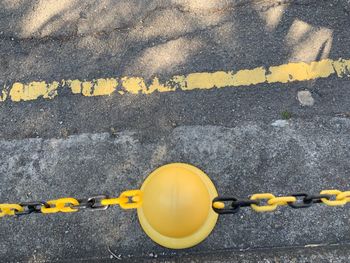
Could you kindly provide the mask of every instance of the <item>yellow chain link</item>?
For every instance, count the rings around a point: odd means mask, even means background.
[[[130,190],[122,192],[118,198],[110,198],[102,199],[101,202],[102,205],[120,205],[121,208],[126,209],[130,209],[137,208],[141,207],[142,203],[142,191],[140,190]],[[132,202],[128,202],[130,197]]]
[[[268,212],[276,210],[277,206],[277,204],[269,204],[260,206],[252,203],[251,208],[254,210],[258,212]],[[269,193],[261,193],[259,194],[255,194],[250,197],[251,200],[268,200],[268,201],[276,198],[273,194]]]
[[[79,205],[79,201],[77,199],[71,198],[61,198],[56,200],[51,200],[46,203],[51,206],[49,207],[41,207],[41,212],[45,214],[48,213],[53,213],[62,212],[66,213],[70,212],[74,212],[78,211],[78,209],[74,209],[66,205],[68,205],[72,206]]]
[[[252,204],[251,207],[254,210],[258,212],[268,212],[276,210],[278,206],[284,206],[288,204],[288,203],[292,203],[297,201],[296,197],[292,196],[287,196],[277,197],[270,193],[258,193],[260,194],[255,194],[251,196],[250,200],[266,200],[267,205],[262,205]],[[319,193],[322,195],[327,195],[334,196],[334,200],[330,200],[327,198],[321,198],[321,202],[329,206],[343,206],[350,201],[350,191],[345,191],[343,192],[339,190],[324,190]],[[223,208],[222,205],[216,205],[218,209]]]
[[[336,196],[336,200],[344,200],[345,198],[346,202],[350,202],[350,191],[345,191],[340,193]]]
[[[346,204],[346,203],[350,201],[350,191],[347,191],[343,192],[339,190],[324,190],[320,192],[320,194],[333,195],[335,195],[335,200],[329,200],[326,198],[322,198],[321,201],[325,204],[329,206],[342,206]]]
[[[292,196],[286,196],[282,197],[277,197],[270,199],[269,199],[267,203],[270,205],[284,206],[291,202],[295,202],[297,200],[296,197]]]
[[[6,216],[7,215],[11,215],[9,216],[15,215],[15,212],[22,212],[24,210],[23,207],[18,204],[0,204],[0,217]]]
[[[130,209],[137,208],[141,207],[142,203],[142,190],[129,190],[121,193],[118,198],[105,198],[100,201],[101,205],[104,206],[116,205],[119,204],[122,209]],[[75,212],[79,210],[74,206],[79,206],[80,204],[78,200],[74,198],[69,197],[67,198],[62,198],[54,200],[47,201],[46,203],[48,206],[43,205],[39,208],[41,213],[45,214],[62,212],[64,213]],[[5,215],[12,216],[16,215],[16,212],[23,212],[24,208],[19,204],[0,204],[0,217],[7,216]]]

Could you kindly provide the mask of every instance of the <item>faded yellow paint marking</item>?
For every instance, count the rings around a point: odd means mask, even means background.
[[[201,73],[194,73],[184,76],[176,76],[176,80],[172,80],[183,90],[206,89],[229,87],[227,86],[246,86],[266,82],[266,70],[261,67],[253,69],[249,70],[241,70],[235,73],[231,71],[228,72],[220,71],[212,73],[205,72]]]
[[[156,76],[149,87],[149,88],[145,94],[150,94],[156,91],[159,92],[166,92],[175,91],[176,88],[172,86],[169,84],[162,84],[160,83],[158,78]]]
[[[85,81],[83,82],[82,83],[82,95],[87,96],[92,96],[93,89],[93,85],[94,83],[90,81]]]
[[[65,83],[70,87],[73,94],[81,94],[85,96],[100,96],[111,95],[116,89],[118,85],[117,79],[113,78],[107,78],[105,79],[99,79],[91,81],[86,81],[74,80],[62,81],[64,87]]]
[[[7,98],[7,94],[5,90],[4,89],[1,93],[3,94],[0,96],[0,102],[2,102],[6,100]]]
[[[49,99],[55,98],[58,94],[59,89],[68,88],[74,94],[80,94],[84,96],[103,96],[110,95],[116,92],[121,95],[128,94],[151,94],[155,92],[169,92],[177,90],[189,91],[199,89],[205,90],[217,88],[246,86],[264,83],[286,83],[296,81],[304,81],[330,77],[333,75],[339,77],[350,77],[350,60],[342,59],[336,60],[326,59],[309,63],[301,62],[295,62],[266,68],[260,67],[235,71],[199,72],[174,76],[168,80],[162,82],[157,76],[148,82],[144,78],[125,76],[119,79],[113,78],[102,78],[91,80],[64,80],[48,83],[44,81],[35,81],[27,83],[16,82],[9,88],[4,88],[0,93],[0,102],[7,100],[16,101],[14,102],[33,100],[40,98]]]
[[[309,72],[310,79],[324,78],[328,77],[332,74],[334,74],[334,68],[332,63],[333,61],[329,59],[325,59],[318,62],[312,62],[310,63]]]
[[[334,61],[333,64],[333,66],[336,72],[338,77],[343,77],[345,76],[350,77],[350,60],[339,59],[338,61]]]
[[[118,85],[118,83],[116,79],[114,78],[108,78],[104,79],[100,78],[102,79],[97,79],[97,80],[94,86],[93,96],[98,96],[111,95],[116,89]]]
[[[244,86],[253,85],[261,83],[264,83],[266,80],[266,69],[262,68],[264,67],[261,67],[250,70],[241,70],[237,72],[234,76],[234,81],[235,79],[234,86]]]
[[[120,80],[122,81],[122,86],[126,92],[133,94],[143,93],[146,92],[147,89],[143,78],[137,77],[124,77]]]
[[[271,73],[266,76],[268,84],[269,83],[273,83],[277,82],[286,83],[290,81],[301,80],[309,80],[309,78],[307,74],[306,63],[289,63],[289,64],[277,66],[275,67],[270,67],[269,70]]]
[[[266,77],[268,83],[273,83],[278,82],[285,83],[293,81],[302,81],[328,77],[335,73],[333,65],[333,61],[329,59],[325,59],[317,62],[305,63],[306,62],[291,63],[283,65],[268,68],[270,72]]]
[[[71,89],[72,93],[75,94],[80,94],[82,91],[82,82],[79,80],[69,80],[66,82]]]
[[[183,90],[204,89],[221,88],[227,86],[233,86],[234,84],[233,74],[230,72],[217,71],[219,72],[209,73],[205,72],[201,73],[194,73],[190,74],[185,77],[185,85],[180,88]]]
[[[59,82],[55,81],[51,83],[47,83],[44,81],[38,82],[34,81],[27,84],[25,84],[17,82],[13,84],[11,89],[9,93],[11,100],[16,102],[21,101],[25,101],[39,99],[37,98],[42,97],[46,99],[51,99],[58,95],[57,90],[58,86],[59,88]]]
[[[169,82],[165,84],[160,83],[158,78],[156,76],[152,81],[148,88],[143,78],[137,77],[125,77],[121,79],[122,90],[118,92],[123,95],[125,92],[133,94],[150,94],[157,91],[158,92],[165,92],[174,91],[175,89]]]

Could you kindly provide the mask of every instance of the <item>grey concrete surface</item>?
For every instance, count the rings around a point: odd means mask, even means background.
[[[201,168],[211,176],[221,194],[234,194],[241,197],[257,192],[270,191],[277,194],[305,191],[315,193],[324,188],[349,189],[350,79],[333,78],[284,84],[262,84],[251,87],[145,95],[131,95],[87,98],[65,91],[52,101],[43,100],[15,103],[8,101],[0,104],[0,202],[46,199],[70,195],[83,197],[100,193],[118,194],[124,189],[138,187],[152,170],[163,164],[178,161],[191,163]],[[76,0],[48,1],[0,0],[0,89],[7,89],[15,81],[90,79],[102,77],[140,76],[148,80],[154,76],[166,79],[174,75],[203,71],[234,70],[283,64],[292,61],[312,61],[324,58],[349,58],[350,32],[349,0],[314,0],[190,1],[186,0],[160,1],[80,1]],[[332,208],[317,206],[306,210],[281,209],[274,214],[257,214],[246,209],[237,215],[222,217],[211,236],[197,247],[183,251],[172,251],[160,247],[147,238],[138,225],[136,214],[115,209],[94,213],[80,213],[0,219],[0,262],[93,261],[111,260],[109,249],[123,260],[178,262],[184,261],[233,262],[349,262],[349,213],[347,208]],[[309,91],[314,102],[307,106],[298,96],[299,91]]]
[[[321,119],[310,121],[290,120],[281,128],[266,123],[248,122],[232,128],[209,126],[185,126],[174,129],[168,136],[159,138],[158,142],[140,142],[137,133],[123,132],[112,135],[107,133],[74,135],[65,139],[26,139],[0,142],[2,162],[0,168],[2,176],[0,196],[1,200],[37,200],[70,196],[82,197],[105,193],[120,193],[123,189],[138,188],[146,176],[156,167],[171,162],[183,162],[195,164],[209,174],[221,194],[242,197],[258,192],[271,192],[282,195],[297,192],[318,193],[320,189],[331,188],[348,189],[350,184],[348,177],[349,171],[350,121],[346,118]],[[156,255],[175,256],[177,252],[164,249],[153,243],[140,229],[135,212],[120,211],[117,207],[103,212],[50,215],[34,215],[16,219],[4,217],[0,230],[2,238],[1,257],[7,260],[57,260],[105,258],[109,256],[108,247],[123,258]],[[249,249],[271,247],[340,244],[349,243],[349,211],[345,208],[330,208],[319,204],[304,210],[281,209],[274,213],[256,213],[244,208],[240,214],[221,217],[211,236],[205,241],[187,252],[214,252],[218,249]]]
[[[319,247],[309,248],[292,247],[280,249],[278,248],[270,248],[236,251],[224,251],[226,250],[213,251],[206,253],[198,253],[195,258],[191,255],[184,254],[180,258],[176,260],[175,257],[167,257],[159,259],[146,260],[150,262],[242,262],[246,263],[251,262],[267,263],[274,262],[301,262],[299,263],[318,262],[326,263],[331,262],[349,262],[348,246],[339,246],[335,247],[331,246],[321,246]],[[133,261],[137,262],[137,259]]]
[[[180,257],[179,255],[173,256],[163,256],[155,258],[146,259],[142,258],[145,262],[215,262],[242,262],[246,263],[251,262],[265,263],[276,262],[299,262],[303,263],[314,262],[320,262],[324,263],[333,262],[348,262],[349,260],[348,245],[338,246],[326,245],[328,246],[308,247],[293,247],[275,248],[277,247],[245,250],[220,250],[196,253],[195,255],[191,254],[182,253]],[[139,258],[125,260],[129,262],[137,262],[141,260]],[[106,260],[102,262],[111,262]]]
[[[309,61],[327,57],[335,59],[349,57],[350,35],[348,29],[350,25],[349,16],[344,10],[345,2],[323,1],[299,1],[249,1],[232,7],[224,5],[225,1],[196,1],[192,4],[183,4],[185,11],[171,5],[150,11],[146,19],[142,20],[140,25],[113,30],[109,26],[100,33],[68,35],[69,26],[62,26],[62,31],[53,30],[48,36],[18,36],[13,32],[21,32],[14,29],[0,37],[0,85],[7,89],[9,85],[16,81],[83,79],[126,75],[141,76],[147,79],[154,75],[167,79],[173,75],[199,71],[236,70],[264,65],[277,65],[296,60]],[[194,92],[167,94],[155,94],[151,96],[120,96],[116,94],[111,97],[95,98],[83,98],[63,90],[59,97],[51,102],[41,100],[27,103],[1,103],[0,107],[2,128],[0,134],[2,138],[61,137],[65,134],[108,132],[112,126],[116,130],[134,129],[148,131],[148,137],[169,131],[173,125],[220,125],[232,127],[243,120],[275,119],[285,110],[293,111],[297,116],[332,115],[348,111],[348,80],[322,80],[282,85],[260,85],[247,89],[227,89],[218,91]],[[20,3],[16,11],[22,13],[9,21],[0,18],[0,25],[5,28],[14,23],[27,23],[24,15],[37,6],[44,8],[48,2],[27,2],[27,10]],[[309,89],[315,93],[315,107],[308,110],[301,108],[295,98],[299,89]],[[113,11],[100,17],[92,14],[92,21],[111,21],[118,26],[116,20],[124,9],[113,9],[115,1],[110,1],[106,8]],[[5,4],[12,2],[2,1],[8,17],[14,11]],[[80,11],[93,12],[82,4]],[[67,13],[63,11],[56,11],[62,15],[51,19],[58,19]],[[301,39],[298,34],[300,30],[305,33]],[[57,10],[48,4],[48,10]]]
[[[124,1],[101,1],[90,1],[93,5],[89,8],[76,1],[66,1],[73,4],[68,9],[75,13],[85,12],[88,19],[95,25],[100,21],[110,21],[107,26],[88,34],[70,33],[69,28],[78,26],[74,16],[70,17],[64,10],[41,1],[26,1],[25,8],[21,5],[14,10],[5,6],[2,10],[13,20],[2,19],[0,23],[4,33],[1,38],[2,54],[2,62],[1,79],[3,83],[7,82],[43,79],[93,78],[97,76],[113,76],[132,75],[149,77],[155,74],[162,76],[206,70],[230,69],[234,70],[264,65],[281,64],[294,59],[310,61],[318,57],[327,56],[335,58],[348,55],[343,52],[349,41],[349,35],[347,34],[348,16],[341,4],[336,5],[334,1],[245,1],[241,4],[233,5],[236,1],[207,1],[203,3],[196,1],[192,4],[170,4],[166,1],[161,1],[162,5],[155,1],[135,1],[140,7],[130,7],[135,13],[138,9],[137,18],[127,15],[130,25],[122,29],[118,21],[128,9],[121,9],[116,3],[123,5]],[[306,49],[299,45],[291,46],[286,43],[286,36],[295,20],[304,21],[312,26],[311,30],[300,42],[309,38],[317,43],[310,52],[298,55],[294,49]],[[20,33],[30,21],[26,16],[33,19],[32,24],[37,26],[43,23],[37,18],[36,8],[45,9],[55,12],[52,19],[74,24],[50,29],[47,36],[38,29],[31,35],[26,37]],[[285,7],[280,21],[270,33],[265,22],[268,12],[281,6]],[[327,40],[329,30],[333,31],[332,46],[329,54],[323,45]],[[318,39],[314,39],[313,34],[320,30],[325,34]],[[21,28],[5,32],[13,28],[14,23]],[[150,11],[145,19],[142,12]],[[104,8],[106,13],[96,12]],[[56,24],[47,22],[48,26]]]

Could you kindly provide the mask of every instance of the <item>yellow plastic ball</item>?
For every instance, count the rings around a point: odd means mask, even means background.
[[[212,209],[212,201],[217,195],[216,189],[212,182],[206,174],[199,169],[189,164],[177,163],[173,163],[160,167],[149,175],[144,182],[141,188],[143,195],[143,203],[141,208],[138,208],[138,218],[143,229],[150,238],[159,244],[166,247],[176,249],[187,248],[195,245],[202,241],[210,234],[216,223],[218,216]]]

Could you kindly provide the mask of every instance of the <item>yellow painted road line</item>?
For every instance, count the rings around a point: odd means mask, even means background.
[[[290,63],[277,66],[272,66],[268,68],[260,67],[252,69],[244,69],[236,72],[230,71],[204,72],[192,73],[185,75],[174,76],[169,80],[162,82],[155,76],[148,86],[144,79],[139,77],[104,78],[93,80],[65,80],[49,82],[41,81],[35,81],[27,83],[16,82],[9,87],[5,87],[0,94],[0,101],[10,100],[15,102],[35,100],[39,98],[52,99],[58,96],[61,88],[70,89],[73,94],[80,94],[84,96],[106,96],[115,93],[122,95],[127,93],[134,94],[150,94],[154,92],[168,92],[177,90],[181,90],[185,91],[199,89],[203,90],[216,88],[248,86],[264,83],[283,83],[312,80],[320,78],[326,78],[333,75],[340,78],[345,77],[350,77],[350,60],[344,59],[333,60],[329,59],[309,63],[301,62]]]

